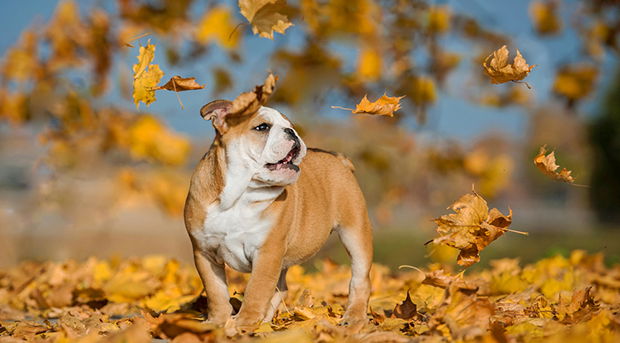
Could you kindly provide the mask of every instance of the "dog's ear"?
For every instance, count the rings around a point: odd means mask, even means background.
[[[232,102],[225,100],[214,100],[205,105],[200,109],[200,113],[204,120],[212,120],[212,124],[217,131],[221,134],[225,133],[228,129],[228,125],[226,123],[226,117],[232,107]]]

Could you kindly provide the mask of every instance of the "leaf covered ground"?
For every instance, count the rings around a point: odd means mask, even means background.
[[[149,342],[154,338],[168,339],[178,342],[219,341],[318,342],[362,341],[367,342],[434,342],[449,341],[482,342],[620,342],[620,265],[606,267],[601,254],[589,255],[582,251],[574,251],[568,258],[557,256],[523,266],[515,259],[492,260],[490,268],[477,272],[456,273],[448,267],[434,264],[423,269],[409,268],[396,271],[380,265],[373,266],[372,276],[373,289],[367,323],[359,333],[338,325],[346,302],[349,268],[327,260],[319,263],[319,273],[308,273],[300,266],[292,267],[288,273],[289,295],[272,322],[262,324],[251,334],[231,336],[230,329],[215,327],[202,321],[207,299],[201,296],[202,285],[193,267],[161,256],[127,259],[97,260],[35,263],[27,262],[15,267],[0,271],[0,342],[38,341],[43,342]],[[239,309],[248,275],[228,271],[233,307]]]

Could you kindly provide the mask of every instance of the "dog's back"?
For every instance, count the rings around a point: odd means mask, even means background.
[[[364,197],[353,172],[353,165],[348,158],[341,154],[317,149],[310,149],[299,167],[302,171],[297,182],[288,186],[282,196],[272,204],[272,211],[280,217],[281,229],[288,231],[287,248],[287,253],[285,257],[285,265],[291,265],[300,263],[316,253],[323,245],[332,231],[352,228],[366,230],[370,230]],[[368,232],[364,237],[370,237]]]

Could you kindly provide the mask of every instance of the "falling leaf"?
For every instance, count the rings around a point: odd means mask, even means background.
[[[438,6],[436,7],[431,7],[428,12],[428,28],[429,32],[442,34],[446,32],[450,29],[450,24],[451,14],[449,6]]]
[[[357,74],[361,80],[374,81],[380,77],[382,69],[382,60],[380,51],[376,47],[364,46],[361,51],[359,56],[357,70]]]
[[[595,65],[589,64],[572,64],[561,67],[557,72],[553,85],[553,92],[565,98],[571,106],[575,102],[586,97],[591,94],[593,90],[598,77],[599,72]]]
[[[563,167],[561,171],[557,172],[557,169],[560,168],[556,163],[554,151],[546,155],[546,146],[542,146],[539,151],[538,155],[534,159],[534,163],[538,169],[542,171],[545,174],[556,180],[564,181],[565,182],[572,183],[576,180],[571,175],[572,172]]]
[[[362,99],[360,103],[356,105],[356,107],[353,113],[360,114],[362,113],[371,114],[393,116],[395,111],[399,110],[401,108],[400,101],[405,96],[397,97],[390,97],[385,94],[374,102],[371,103],[366,96]]]
[[[436,230],[440,236],[432,240],[433,243],[440,244],[444,244],[461,250],[456,260],[458,264],[466,267],[472,265],[480,260],[479,254],[482,249],[502,235],[508,228],[512,221],[512,210],[507,216],[503,214],[498,210],[494,208],[489,211],[486,201],[476,193],[472,192],[463,196],[448,208],[457,213],[444,215],[434,220],[437,225]]]
[[[265,104],[275,89],[275,84],[277,80],[277,77],[270,73],[262,85],[257,85],[253,91],[249,92],[245,92],[236,97],[233,102],[229,114],[231,116],[239,116],[252,114],[256,112],[261,106]]]
[[[133,66],[134,77],[133,88],[133,98],[137,108],[139,107],[139,103],[142,102],[148,105],[156,100],[155,93],[155,88],[160,81],[164,74],[157,64],[151,64],[154,57],[155,49],[155,45],[150,44],[150,39],[146,46],[141,46],[139,50],[138,63]]]
[[[252,26],[253,33],[265,38],[273,39],[273,31],[283,34],[287,28],[293,25],[289,20],[287,16],[283,13],[287,5],[285,0],[239,0],[238,3],[241,13],[248,21]]]
[[[356,107],[354,110],[337,106],[331,106],[334,108],[349,110],[356,114],[364,114],[383,115],[392,117],[395,111],[399,110],[401,108],[400,101],[405,96],[397,97],[390,97],[385,94],[373,103],[369,101],[366,95],[364,97]]]
[[[487,57],[483,63],[484,72],[490,77],[492,84],[499,84],[511,81],[515,82],[524,79],[528,74],[536,65],[528,65],[518,49],[512,64],[508,64],[508,60],[509,52],[505,44],[499,49],[495,51]]]
[[[562,23],[557,13],[557,3],[554,1],[535,1],[531,3],[529,10],[535,28],[538,33],[542,35],[552,35],[558,33],[562,27]]]
[[[214,41],[226,49],[234,49],[238,44],[242,34],[236,30],[236,26],[233,21],[233,16],[228,7],[222,6],[218,6],[208,11],[199,22],[195,32],[195,37],[198,42],[205,44]]]
[[[198,84],[195,80],[195,77],[183,78],[175,74],[168,82],[162,86],[155,87],[154,90],[159,90],[163,89],[177,92],[191,90],[203,89],[206,86]]]
[[[417,106],[422,108],[426,106],[435,102],[437,98],[435,83],[431,78],[423,76],[415,77],[409,90],[410,97],[412,102]]]

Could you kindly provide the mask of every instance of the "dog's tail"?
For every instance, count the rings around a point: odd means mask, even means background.
[[[345,155],[341,153],[337,152],[329,151],[316,148],[308,148],[308,150],[316,152],[326,153],[332,155],[338,159],[344,166],[352,172],[355,172],[355,167],[350,159]]]

